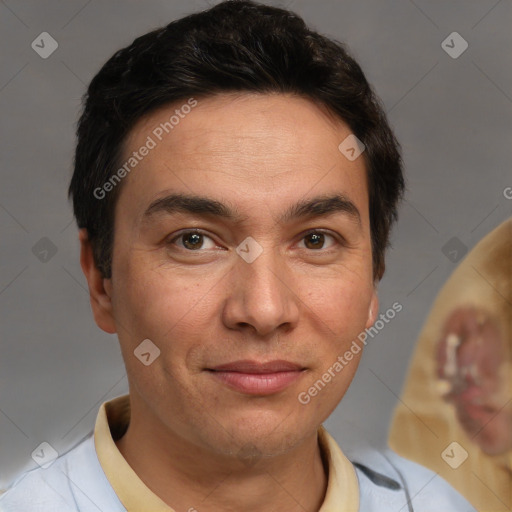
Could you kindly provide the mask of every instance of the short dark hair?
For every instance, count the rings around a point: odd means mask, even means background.
[[[289,93],[310,99],[347,124],[355,136],[363,142],[368,181],[369,209],[374,277],[381,279],[385,267],[384,255],[389,239],[389,231],[397,216],[397,207],[405,189],[399,145],[388,123],[385,113],[359,65],[349,54],[344,45],[310,30],[299,16],[287,10],[263,5],[247,0],[228,0],[204,11],[187,16],[135,39],[132,44],[114,54],[92,80],[84,97],[84,108],[78,124],[74,171],[69,188],[78,227],[87,229],[97,267],[107,279],[111,276],[115,205],[121,186],[117,186],[102,199],[98,199],[94,192],[111,178],[121,164],[124,140],[137,121],[159,108],[174,102],[231,92],[268,93]]]

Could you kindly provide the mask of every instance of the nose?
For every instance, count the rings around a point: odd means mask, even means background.
[[[223,309],[223,324],[230,329],[251,331],[261,337],[278,333],[286,332],[294,328],[298,321],[301,301],[293,281],[291,273],[279,259],[279,255],[270,249],[266,249],[254,262],[248,263],[241,258],[237,260],[228,280],[229,291]]]

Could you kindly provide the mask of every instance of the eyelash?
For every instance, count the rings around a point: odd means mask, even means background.
[[[319,229],[314,229],[308,231],[301,236],[300,241],[302,241],[308,236],[314,234],[321,234],[325,236],[329,237],[333,239],[335,244],[342,246],[346,246],[345,240],[339,235],[335,235],[325,230]],[[189,230],[183,231],[177,235],[172,237],[167,243],[167,245],[174,245],[175,241],[189,234],[197,234],[210,239],[215,243],[215,242],[211,236],[201,230],[197,229],[193,229]],[[326,249],[323,248],[315,250],[316,249],[310,249],[310,251],[315,252],[326,252],[333,249],[330,247]],[[194,252],[203,252],[201,248],[196,251],[187,249],[184,247],[177,246],[181,249],[187,252],[193,253]]]

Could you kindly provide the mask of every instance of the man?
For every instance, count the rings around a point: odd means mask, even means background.
[[[309,30],[300,18],[287,11],[243,1],[226,2],[143,36],[115,54],[91,82],[79,126],[74,176],[69,187],[80,232],[82,270],[87,278],[95,321],[107,333],[118,333],[131,393],[102,405],[93,434],[49,467],[26,474],[0,500],[1,510],[204,511],[271,511],[472,510],[465,500],[434,474],[391,453],[361,453],[352,465],[321,425],[343,397],[357,369],[362,346],[354,344],[378,316],[377,284],[384,271],[384,251],[404,186],[398,145],[360,68],[342,46]]]

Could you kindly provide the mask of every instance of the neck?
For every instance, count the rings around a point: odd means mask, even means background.
[[[223,455],[191,443],[160,425],[149,424],[146,416],[137,415],[134,410],[127,432],[116,444],[122,455],[145,485],[163,501],[176,510],[222,512],[243,510],[247,512],[271,512],[285,510],[289,512],[319,511],[325,496],[327,485],[327,464],[323,461],[316,433],[303,440],[300,444],[284,454],[266,458],[241,460]],[[144,422],[137,421],[144,417]]]

